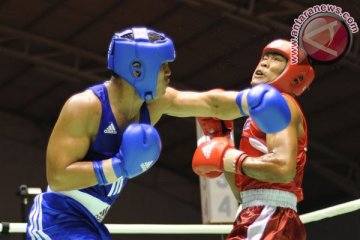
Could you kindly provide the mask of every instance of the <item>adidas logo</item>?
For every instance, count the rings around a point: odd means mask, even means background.
[[[140,166],[143,172],[144,172],[152,166],[153,162],[154,161],[150,161],[142,163],[141,162]]]
[[[211,152],[213,148],[216,143],[214,142],[210,144],[205,146],[201,149],[206,159],[210,159],[209,158],[211,154]]]
[[[111,123],[104,131],[104,133],[109,134],[117,134],[117,132],[113,123]]]
[[[95,217],[97,220],[97,221],[101,222],[104,218],[110,208],[111,207],[106,207],[106,208],[102,210],[102,211],[95,215]]]

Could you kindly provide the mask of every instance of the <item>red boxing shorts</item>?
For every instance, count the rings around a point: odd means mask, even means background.
[[[226,239],[229,240],[301,240],[306,240],[306,233],[305,228],[295,210],[288,208],[265,206],[251,206],[253,207],[248,207],[242,210],[235,221],[231,232]]]

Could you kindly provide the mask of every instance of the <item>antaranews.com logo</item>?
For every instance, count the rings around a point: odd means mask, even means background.
[[[291,64],[296,64],[302,60],[299,57],[298,50],[299,46],[306,52],[309,57],[316,61],[328,63],[339,59],[347,53],[351,46],[352,42],[352,34],[358,32],[359,28],[356,22],[349,12],[343,12],[341,7],[329,4],[321,4],[309,8],[302,12],[294,21],[291,32],[291,41],[292,45]]]

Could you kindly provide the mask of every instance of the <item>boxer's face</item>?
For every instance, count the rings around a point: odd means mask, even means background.
[[[287,63],[287,59],[281,55],[274,53],[268,53],[263,55],[263,57],[256,68],[254,72],[252,77],[251,84],[252,86],[263,83],[268,83],[272,81],[278,77],[282,72],[285,68]]]
[[[156,93],[157,97],[160,97],[164,95],[166,88],[169,84],[170,82],[171,70],[169,66],[169,63],[165,63],[163,64],[162,64],[159,72],[157,82],[157,86]]]

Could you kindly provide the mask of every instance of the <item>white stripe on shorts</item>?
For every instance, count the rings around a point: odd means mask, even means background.
[[[264,206],[264,207],[260,215],[255,221],[255,222],[250,225],[248,229],[247,236],[246,240],[259,240],[261,239],[263,235],[267,224],[271,216],[275,213],[276,209],[276,207],[268,206]]]
[[[31,240],[51,240],[51,239],[48,235],[43,232],[42,217],[42,209],[41,207],[43,198],[41,193],[34,198],[34,208],[30,214],[29,219],[30,225],[28,231],[29,234],[31,238]]]

